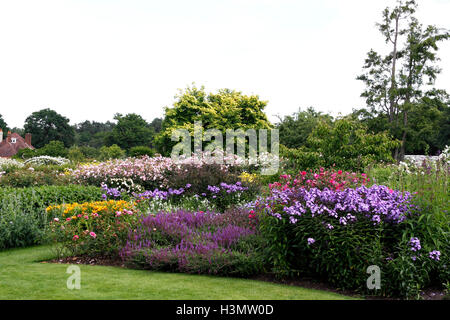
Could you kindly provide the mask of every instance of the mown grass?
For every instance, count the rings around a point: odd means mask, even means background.
[[[41,262],[55,258],[50,246],[39,246],[17,249],[13,249],[0,252],[0,299],[60,300],[73,299],[103,299],[107,300],[120,299],[128,300],[155,299],[160,300],[197,299],[201,300],[210,299],[245,300],[249,299],[274,300],[278,299],[289,300],[329,300],[352,299],[351,297],[341,295],[330,292],[252,280],[196,275],[154,272],[113,267],[80,265],[81,273],[81,290],[68,290],[66,284],[67,280],[70,274],[66,273],[68,265]]]

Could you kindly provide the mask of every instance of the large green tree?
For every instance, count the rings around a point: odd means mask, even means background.
[[[234,90],[226,89],[222,89],[215,93],[207,93],[204,87],[198,88],[194,85],[180,92],[172,108],[165,107],[165,117],[162,124],[162,131],[155,137],[155,142],[159,152],[166,155],[170,154],[172,148],[177,142],[171,141],[172,132],[176,129],[187,129],[193,135],[195,121],[201,121],[203,129],[217,129],[224,135],[227,129],[243,129],[244,131],[248,129],[268,129],[272,127],[263,110],[268,102],[260,100],[257,95],[252,95],[248,96]]]
[[[322,121],[313,129],[307,140],[308,151],[320,153],[324,166],[328,167],[335,165],[339,169],[358,170],[362,171],[368,165],[375,162],[384,161],[392,161],[391,151],[399,145],[398,140],[394,140],[387,132],[374,133],[369,131],[365,125],[349,116],[336,120],[332,125]]]
[[[4,120],[2,115],[0,113],[0,127],[3,131],[4,136],[7,133],[8,129],[7,123]]]
[[[300,110],[292,115],[287,116],[282,119],[280,117],[280,122],[276,125],[279,130],[280,143],[289,148],[298,148],[305,145],[309,135],[319,122],[331,123],[333,119],[331,115],[316,111],[311,106],[305,111]]]
[[[117,123],[113,128],[110,136],[109,143],[116,144],[120,147],[127,150],[134,147],[139,146],[150,146],[153,139],[154,134],[154,130],[150,126],[140,115],[133,113],[125,115],[120,114],[116,114],[114,118],[117,122]]]
[[[35,112],[25,119],[24,131],[32,134],[32,145],[37,148],[43,147],[51,141],[60,141],[64,143],[65,147],[69,147],[73,144],[75,133],[73,128],[69,123],[69,119],[61,115],[55,111],[48,108]]]
[[[85,146],[99,148],[105,145],[107,142],[109,134],[111,133],[115,125],[113,122],[108,121],[104,123],[93,121],[85,121],[80,123],[75,126],[75,130],[76,134],[75,139],[77,145],[81,146]]]
[[[395,150],[394,155],[396,159],[402,159],[405,154],[410,123],[409,116],[418,106],[423,97],[433,84],[440,70],[436,64],[437,60],[438,42],[449,39],[450,35],[447,31],[443,31],[434,26],[425,27],[414,17],[417,7],[416,0],[399,0],[394,8],[386,8],[383,13],[383,20],[377,26],[384,37],[389,51],[388,55],[382,55],[371,49],[364,65],[364,73],[357,78],[366,84],[366,88],[361,96],[366,98],[367,105],[373,115],[381,115],[387,122],[386,126],[394,136],[403,143]]]

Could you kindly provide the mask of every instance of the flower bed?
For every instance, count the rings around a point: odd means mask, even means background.
[[[229,211],[223,214],[218,214],[211,212],[189,212],[181,210],[173,213],[160,213],[143,218],[137,227],[130,231],[126,245],[121,251],[120,255],[125,262],[144,269],[228,275],[241,276],[248,275],[260,272],[262,263],[261,255],[256,251],[255,238],[256,233],[254,219],[249,218],[246,211],[239,210]]]
[[[269,197],[259,199],[249,205],[249,209],[260,217],[262,234],[267,238],[268,259],[271,263],[275,272],[282,275],[297,275],[310,276],[331,283],[340,288],[351,289],[368,292],[366,284],[368,276],[366,271],[369,266],[376,265],[382,269],[381,288],[377,293],[398,296],[415,296],[421,288],[432,283],[443,281],[448,277],[448,241],[443,243],[428,241],[419,246],[415,234],[421,234],[424,224],[420,209],[415,204],[413,195],[407,192],[402,192],[380,185],[352,187],[348,185],[321,184],[322,189],[298,182],[292,183],[277,184],[271,188]],[[365,175],[360,182],[369,181]]]
[[[48,213],[55,217],[50,224],[51,232],[51,237],[55,243],[60,245],[63,252],[76,255],[79,254],[110,256],[116,255],[118,249],[123,243],[127,235],[130,228],[135,225],[138,215],[138,211],[132,203],[121,200],[117,201],[112,200],[108,201],[101,201],[77,204],[77,203],[53,206],[47,208]]]

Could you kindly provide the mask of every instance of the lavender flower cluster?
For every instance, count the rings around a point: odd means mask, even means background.
[[[296,223],[304,214],[309,214],[313,217],[318,216],[322,217],[326,216],[332,218],[336,224],[346,225],[362,218],[369,219],[375,225],[380,224],[382,221],[390,223],[399,223],[405,220],[408,215],[414,207],[411,203],[411,194],[407,192],[403,193],[389,188],[385,186],[374,185],[369,188],[362,186],[354,189],[350,188],[340,191],[331,190],[327,188],[323,190],[316,188],[307,189],[305,188],[287,188],[283,190],[272,189],[269,197],[264,200],[259,199],[258,201],[249,205],[259,209],[263,209],[266,213],[279,219],[288,218],[291,223]],[[329,223],[325,225],[330,230],[335,227]]]
[[[218,194],[222,190],[229,194],[232,193],[237,193],[242,192],[248,190],[248,188],[242,186],[241,181],[240,183],[239,181],[234,184],[220,183],[220,186],[212,186],[208,185],[207,190],[213,194]],[[206,193],[202,193],[203,196],[206,196]]]
[[[101,187],[103,191],[103,195],[102,196],[103,200],[107,200],[110,196],[111,197],[114,199],[118,199],[121,197],[121,193],[119,189],[117,188],[109,188],[104,182],[103,184],[102,182]]]
[[[120,256],[126,261],[140,255],[144,255],[146,267],[153,269],[157,269],[164,265],[176,265],[175,270],[186,272],[193,269],[193,260],[201,259],[212,265],[215,258],[226,259],[232,257],[235,244],[242,239],[255,233],[253,229],[248,226],[243,225],[240,221],[248,219],[246,210],[239,213],[237,219],[230,215],[211,212],[191,212],[180,210],[172,213],[161,213],[144,217],[138,227],[130,231],[126,245],[120,250]]]
[[[154,191],[149,190],[142,193],[134,194],[134,197],[140,199],[144,199],[148,200],[151,199],[168,200],[170,197],[175,196],[181,195],[185,193],[186,189],[188,189],[192,186],[190,184],[186,184],[185,188],[174,189],[170,188],[166,191],[161,190],[157,189],[153,190]]]
[[[414,252],[419,252],[422,248],[420,241],[420,239],[416,237],[413,237],[409,240],[410,250]],[[438,261],[440,260],[441,252],[437,250],[434,250],[428,253],[428,257],[433,260]],[[415,261],[417,260],[417,256],[411,256],[412,260]]]

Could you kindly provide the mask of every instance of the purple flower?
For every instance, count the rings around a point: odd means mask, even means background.
[[[440,259],[441,252],[436,250],[432,250],[434,251],[429,252],[429,258],[433,259],[431,260],[439,261]]]
[[[312,243],[315,243],[315,239],[311,238],[309,238],[307,239],[308,245],[314,244]]]
[[[375,215],[372,217],[372,221],[374,222],[374,225],[376,225],[380,223],[381,223],[381,219],[379,215]]]
[[[416,237],[412,237],[409,242],[409,243],[411,247],[411,251],[413,251],[415,252],[420,250],[421,248],[420,240]]]

